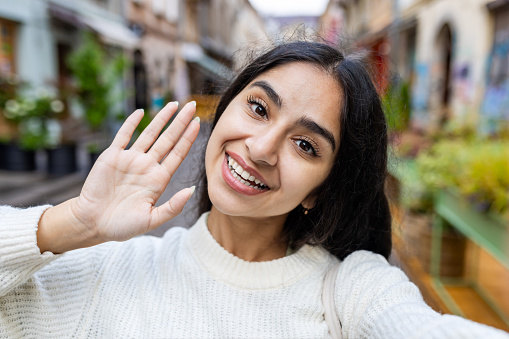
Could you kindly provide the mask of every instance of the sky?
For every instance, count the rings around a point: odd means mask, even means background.
[[[249,0],[253,7],[263,15],[276,16],[299,16],[303,15],[308,16],[320,16],[324,11],[329,1],[330,0]]]

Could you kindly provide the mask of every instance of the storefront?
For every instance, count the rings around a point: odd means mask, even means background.
[[[484,133],[494,133],[509,122],[509,2],[505,1],[495,1],[487,5],[493,16],[494,22],[494,40],[491,54],[488,61],[488,67],[485,97],[482,109],[482,118],[481,125]]]

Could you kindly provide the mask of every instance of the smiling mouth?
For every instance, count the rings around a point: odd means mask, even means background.
[[[244,169],[230,156],[227,153],[227,161],[228,167],[233,177],[238,181],[244,185],[250,187],[260,190],[268,190],[269,188],[262,182],[257,178]]]

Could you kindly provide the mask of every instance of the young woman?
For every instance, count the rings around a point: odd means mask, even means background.
[[[390,226],[391,220],[384,189],[387,161],[387,130],[380,102],[369,75],[356,58],[347,58],[328,45],[299,41],[277,47],[256,59],[238,75],[219,102],[205,157],[202,215],[192,228],[171,228],[162,238],[137,237],[179,214],[195,188],[184,189],[158,208],[153,207],[198,134],[199,121],[192,121],[195,105],[187,103],[167,130],[159,133],[177,109],[175,102],[167,105],[130,148],[126,148],[143,112],[137,111],[128,118],[109,147],[94,166],[79,196],[60,205],[20,209],[0,208],[0,337],[63,337],[286,338],[329,338],[322,299],[324,276],[341,259],[332,296],[343,338],[385,338],[508,337],[504,332],[449,315],[442,316],[428,308],[417,289],[399,269],[389,266],[386,260],[391,250]]]

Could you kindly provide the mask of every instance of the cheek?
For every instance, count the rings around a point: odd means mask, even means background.
[[[284,164],[284,168],[281,168],[281,185],[286,191],[290,192],[297,197],[302,198],[306,197],[325,180],[328,171],[326,171],[325,166],[318,166],[314,164],[298,158],[298,156],[292,155],[281,160],[281,164]]]
[[[315,189],[322,185],[329,175],[332,167],[329,163],[325,164],[321,164],[317,166],[306,166],[298,175],[294,180],[297,184],[298,188],[302,191],[302,195],[306,198],[315,191]]]

